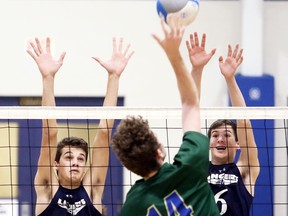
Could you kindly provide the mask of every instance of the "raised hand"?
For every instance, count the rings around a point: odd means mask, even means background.
[[[94,59],[103,67],[107,70],[109,74],[115,74],[119,76],[121,75],[125,68],[129,60],[134,53],[134,51],[129,51],[130,45],[129,43],[124,49],[123,46],[123,38],[120,38],[119,43],[118,45],[116,39],[117,38],[113,38],[113,51],[112,55],[110,59],[105,61],[100,59],[99,57],[91,57]]]
[[[228,46],[228,51],[227,58],[224,60],[222,56],[219,57],[219,64],[222,75],[227,79],[234,77],[236,71],[240,64],[242,63],[243,59],[242,52],[243,54],[243,49],[240,49],[239,51],[239,44],[236,45],[234,49],[234,51],[232,51],[232,48],[230,44]]]
[[[203,68],[210,60],[215,53],[216,52],[216,48],[212,49],[210,53],[207,53],[205,49],[206,41],[206,36],[205,32],[202,36],[201,44],[200,45],[199,40],[197,32],[194,32],[194,36],[193,34],[190,34],[190,41],[187,40],[186,42],[186,46],[189,54],[190,61],[194,69],[195,68]]]
[[[163,49],[169,58],[173,57],[174,55],[178,56],[179,52],[179,48],[184,34],[185,29],[184,26],[181,26],[176,28],[172,28],[167,25],[164,20],[165,19],[161,19],[161,25],[165,36],[164,39],[160,39],[160,37],[154,34],[152,34],[153,37]]]
[[[57,72],[62,65],[63,63],[64,58],[66,54],[64,51],[60,56],[58,60],[54,60],[51,54],[50,43],[50,39],[48,36],[46,39],[46,43],[45,50],[42,46],[38,38],[35,38],[35,42],[30,42],[30,46],[32,47],[32,50],[30,49],[27,50],[28,54],[34,59],[43,77],[50,76],[54,77]]]

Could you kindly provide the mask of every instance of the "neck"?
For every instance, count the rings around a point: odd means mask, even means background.
[[[157,174],[159,170],[155,170],[157,171],[153,171],[151,172],[147,175],[142,178],[145,180],[145,181]]]
[[[220,161],[222,160],[214,160],[216,159],[213,160],[212,158],[211,163],[214,165],[221,165],[226,164],[233,163],[233,161],[224,160]]]
[[[160,169],[163,165],[164,164],[162,160],[161,163],[160,167],[156,170],[152,171],[148,174],[145,176],[143,176],[143,178],[145,181],[154,176],[158,173]]]
[[[69,182],[65,182],[59,181],[59,183],[62,187],[70,190],[79,188],[81,184],[81,182],[76,182],[78,183],[70,181]]]

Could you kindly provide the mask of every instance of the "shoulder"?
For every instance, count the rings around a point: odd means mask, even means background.
[[[184,133],[183,138],[183,144],[181,145],[190,145],[190,147],[195,147],[200,148],[204,150],[209,150],[209,141],[208,137],[204,135],[201,133],[193,131],[188,131]]]
[[[203,134],[199,132],[193,131],[188,131],[183,134],[183,139],[189,139],[197,141],[209,142],[209,141],[208,137]]]
[[[36,206],[35,211],[36,211],[36,215],[42,215],[40,216],[48,215],[50,215],[46,213],[49,212],[49,208],[51,208],[51,203],[53,202],[53,198],[55,197],[57,192],[59,191],[60,187],[61,186],[57,186],[56,191],[53,195],[53,197],[51,197],[51,192],[50,193],[46,190],[36,190],[37,196]],[[49,190],[51,191],[51,189]]]
[[[185,165],[189,167],[194,170],[207,174],[209,162],[209,139],[204,135],[198,132],[192,131],[188,131],[184,133],[182,143],[178,152],[175,156],[173,165]]]

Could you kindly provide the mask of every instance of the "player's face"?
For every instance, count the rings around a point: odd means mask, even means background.
[[[80,148],[69,147],[65,147],[62,149],[62,153],[58,164],[57,165],[56,169],[57,168],[59,180],[61,185],[65,184],[69,186],[70,185],[75,185],[79,186],[79,184],[82,180],[85,173],[86,157],[85,151]]]
[[[235,139],[235,135],[233,130],[231,126],[229,125],[223,125],[211,131],[210,143],[210,147],[212,156],[212,163],[216,165],[222,164],[231,163],[235,160],[234,159],[236,152],[239,147],[239,146]]]

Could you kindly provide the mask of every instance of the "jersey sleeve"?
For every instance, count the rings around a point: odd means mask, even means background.
[[[206,175],[208,174],[209,160],[209,140],[207,137],[200,133],[191,131],[187,131],[189,132],[184,133],[183,137],[182,144],[178,152],[174,158],[174,165],[179,166],[187,166],[188,169],[196,170],[197,172],[201,172]]]

